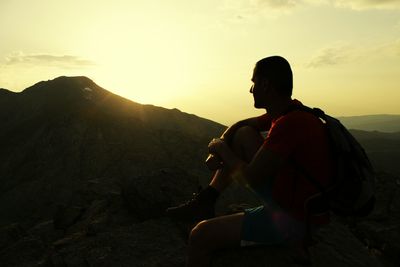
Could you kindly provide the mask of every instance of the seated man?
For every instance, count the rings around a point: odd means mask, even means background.
[[[301,245],[307,234],[308,230],[329,222],[329,214],[309,215],[306,208],[306,203],[309,198],[319,192],[317,188],[307,180],[297,166],[299,165],[319,181],[321,185],[326,186],[330,184],[333,168],[327,134],[322,121],[308,112],[295,109],[302,104],[297,100],[292,100],[292,72],[289,64],[283,57],[273,56],[260,60],[255,66],[252,79],[253,84],[249,92],[253,94],[255,108],[267,109],[265,115],[240,121],[228,128],[220,138],[211,140],[208,151],[221,159],[222,165],[214,174],[208,187],[204,189],[192,200],[177,207],[169,208],[166,213],[173,218],[198,223],[190,232],[189,245],[188,266],[209,266],[212,252],[218,249],[258,244],[273,245],[287,242]],[[214,217],[214,205],[218,196],[234,179],[250,189],[262,199],[265,204],[233,215]],[[269,131],[265,140],[259,132]]]

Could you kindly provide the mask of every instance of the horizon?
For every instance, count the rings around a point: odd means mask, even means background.
[[[292,66],[294,77],[294,97],[309,106],[319,107],[334,117],[347,117],[371,115],[400,115],[399,99],[400,69],[400,1],[357,0],[347,1],[334,0],[322,1],[225,0],[217,4],[209,0],[201,2],[173,0],[168,3],[155,1],[81,1],[75,0],[63,3],[45,0],[28,3],[18,0],[5,0],[0,2],[0,36],[6,41],[0,48],[0,88],[18,92],[40,81],[53,79],[59,76],[87,76],[100,86],[116,94],[138,103],[177,109],[227,125],[244,118],[261,114],[266,111],[255,109],[249,89],[253,67],[258,60],[266,56],[280,55],[286,58]]]
[[[116,96],[122,97],[130,101],[143,105],[149,105],[167,109],[176,109],[178,108],[174,107],[170,108],[156,105],[150,103],[144,104],[125,97],[117,94],[98,84],[93,80],[89,77],[83,76],[68,76],[62,75],[64,76],[60,76],[53,79],[38,81],[19,92],[12,91],[6,88],[1,88],[0,86],[0,90],[6,90],[10,92],[17,93],[17,94],[22,92],[27,89],[39,83],[53,81],[51,80],[57,79],[62,77],[71,78],[87,78],[89,79],[97,85],[113,94],[118,95]],[[347,116],[337,116],[338,119],[347,119],[360,118],[383,117],[387,116],[390,117],[399,117],[400,119],[400,114],[363,114],[365,115]],[[206,117],[203,117],[197,114],[188,112],[184,110],[178,109],[179,111],[185,113],[198,116],[204,119],[207,119],[226,126],[230,126],[229,125],[219,121],[216,121]],[[357,123],[361,123],[363,122],[359,122]],[[264,109],[259,109],[262,110]],[[327,114],[330,115],[332,114]]]

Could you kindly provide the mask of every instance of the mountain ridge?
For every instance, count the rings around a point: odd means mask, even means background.
[[[82,195],[76,192],[80,183],[94,178],[105,179],[113,177],[117,180],[162,168],[176,168],[187,169],[193,175],[208,175],[208,170],[203,162],[207,154],[207,145],[210,139],[221,134],[225,126],[190,114],[151,105],[143,105],[114,94],[102,88],[86,77],[60,77],[52,80],[39,82],[23,91],[9,96],[0,96],[0,152],[0,224],[21,220],[25,216],[23,212],[32,212],[38,207],[42,207],[36,216],[43,217],[49,216],[44,203],[32,204],[37,194],[42,194],[44,199],[54,198],[54,202],[64,202],[76,198],[73,194]],[[42,183],[61,188],[57,196],[48,187],[41,188],[36,185]],[[35,219],[31,219],[28,224],[35,223]],[[15,203],[11,207],[6,203]],[[24,188],[29,185],[31,189]]]
[[[371,131],[388,132],[392,133],[395,132],[400,132],[400,115],[394,114],[368,114],[370,115],[347,116],[336,116],[348,129]],[[69,89],[76,89],[77,87],[81,87],[90,89],[97,90],[99,94],[114,94],[99,86],[91,79],[85,76],[61,76],[50,80],[37,82],[33,85],[26,88],[22,91],[18,93],[5,89],[0,89],[0,95],[14,96],[22,93],[28,95],[33,91],[40,91],[40,89],[49,85],[50,83],[56,86],[59,84],[63,85],[64,91],[63,91],[67,96],[72,92],[69,92],[66,83],[70,83]],[[169,109],[149,104],[141,104],[130,99],[118,96],[127,100],[127,101],[148,107],[161,108],[168,110],[175,110],[175,108]],[[183,112],[183,113],[203,119],[207,120],[209,119],[200,117],[194,114]],[[88,91],[84,91],[85,95],[89,95]],[[44,93],[57,93],[56,92],[41,92]],[[216,121],[208,120],[212,122]]]
[[[364,130],[369,131],[392,132],[400,132],[400,115],[392,114],[374,114],[370,115],[352,116],[347,116],[337,117],[347,128],[354,129]]]

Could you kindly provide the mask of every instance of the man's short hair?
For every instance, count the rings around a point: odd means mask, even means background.
[[[267,57],[257,62],[255,68],[254,73],[257,78],[262,80],[267,79],[278,91],[278,92],[285,96],[292,96],[293,81],[293,77],[292,72],[290,65],[286,59],[280,56],[270,56],[272,57]]]

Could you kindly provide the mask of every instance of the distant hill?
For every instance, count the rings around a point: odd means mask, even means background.
[[[372,162],[377,171],[382,172],[386,172],[394,174],[400,176],[400,132],[392,133],[372,132],[357,130],[349,130],[354,136],[362,145],[366,151]]]
[[[392,132],[400,132],[400,115],[367,115],[363,116],[339,117],[338,118],[347,128],[351,129],[355,129],[369,131]]]

